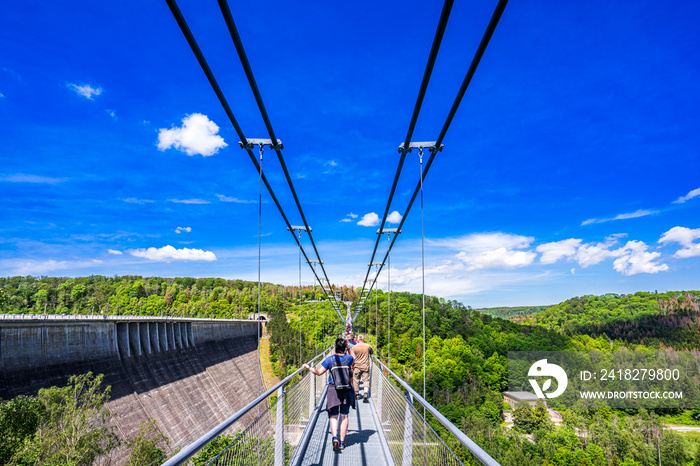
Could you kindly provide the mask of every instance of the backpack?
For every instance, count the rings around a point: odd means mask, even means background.
[[[352,387],[352,377],[350,367],[346,362],[340,360],[340,356],[334,356],[331,361],[331,373],[336,390],[348,389]]]

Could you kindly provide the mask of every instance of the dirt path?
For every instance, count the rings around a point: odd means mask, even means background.
[[[270,361],[270,342],[269,337],[261,337],[260,344],[260,350],[261,366],[263,373],[264,382],[267,389],[271,388],[281,380],[274,373],[272,364]]]
[[[700,432],[700,427],[698,426],[685,426],[668,424],[664,424],[664,427],[668,429],[680,432]]]

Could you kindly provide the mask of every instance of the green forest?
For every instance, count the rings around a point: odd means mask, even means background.
[[[555,426],[543,406],[518,405],[512,412],[513,424],[505,424],[502,414],[510,409],[503,401],[502,391],[507,390],[508,351],[583,351],[693,349],[700,347],[698,291],[576,297],[557,305],[514,309],[538,309],[524,317],[499,309],[517,322],[487,315],[455,301],[426,296],[426,349],[422,338],[422,295],[373,291],[367,299],[368,306],[353,324],[356,331],[366,333],[379,356],[422,393],[423,351],[426,357],[426,391],[428,400],[501,464],[508,466],[549,465],[593,466],[606,465],[700,465],[700,432],[679,433],[667,427],[667,423],[700,426],[700,410],[614,410],[601,400],[579,402],[561,409],[562,421]],[[247,318],[257,310],[258,283],[214,278],[103,277],[96,276],[72,279],[17,277],[0,279],[2,313],[23,313],[151,315],[217,318]],[[304,361],[329,345],[344,330],[344,324],[329,304],[321,302],[321,289],[290,287],[265,283],[261,287],[261,311],[267,314],[272,362],[281,376],[299,367],[300,344]],[[357,299],[354,289],[342,286],[343,300]]]
[[[537,314],[523,319],[521,323],[541,326],[569,335],[584,334],[632,344],[639,344],[656,348],[670,347],[679,350],[700,350],[700,291],[677,292],[677,291],[663,293],[639,292],[627,295],[609,294],[598,296],[590,295],[572,298]]]
[[[519,306],[517,307],[507,307],[485,308],[477,308],[476,311],[495,317],[512,320],[517,317],[530,316],[545,310],[553,306]]]

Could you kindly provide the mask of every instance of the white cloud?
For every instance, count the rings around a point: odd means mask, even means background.
[[[380,220],[377,214],[373,212],[366,214],[362,217],[362,218],[357,224],[361,226],[365,226],[370,227],[379,225],[380,221]]]
[[[537,247],[536,251],[542,254],[540,261],[543,264],[552,264],[563,258],[570,258],[576,254],[578,248],[583,241],[580,239],[568,239],[560,241],[542,244]]]
[[[674,255],[674,257],[681,259],[696,257],[700,256],[700,244],[694,243],[695,244],[689,245],[678,251]]]
[[[675,203],[684,203],[693,198],[700,196],[700,188],[696,188],[698,189],[691,190],[686,196],[683,196],[672,202]]]
[[[62,270],[78,268],[87,268],[104,263],[102,261],[93,259],[84,261],[64,261],[48,260],[44,261],[28,260],[15,260],[6,262],[13,270],[12,275],[40,275]]]
[[[338,165],[337,161],[331,160],[327,162],[327,166],[328,165],[332,167],[334,167]]]
[[[399,269],[391,267],[391,276],[392,286],[407,285],[421,280],[422,276],[422,271],[420,267],[408,267],[404,269]],[[427,265],[425,268],[425,276],[438,275],[451,278],[455,273],[466,270],[464,265],[447,260],[439,264],[435,265]],[[387,269],[385,266],[382,273],[386,273]],[[374,273],[371,274],[373,279]]]
[[[179,227],[179,226],[175,229],[175,233],[180,234],[183,232],[189,233],[193,229],[190,227]]]
[[[641,209],[631,213],[621,214],[620,214],[613,218],[613,220],[629,219],[642,217],[659,213],[659,211],[643,210],[641,210]]]
[[[85,84],[80,85],[73,83],[67,83],[68,87],[78,94],[88,99],[89,100],[93,100],[93,96],[97,96],[101,94],[103,90],[101,87],[93,87],[89,85]]]
[[[599,263],[607,259],[614,257],[614,253],[610,250],[611,243],[600,243],[594,244],[592,243],[584,244],[579,247],[575,258],[581,267],[585,268]]]
[[[619,257],[613,262],[613,268],[624,275],[629,276],[644,273],[654,274],[663,271],[669,270],[668,265],[653,261],[662,254],[657,252],[647,253],[648,245],[641,241],[628,241],[626,245],[615,251],[615,255]]]
[[[68,180],[65,178],[56,178],[33,175],[21,174],[14,174],[16,175],[11,175],[0,177],[0,181],[3,181],[15,183],[23,183],[46,184],[57,184]]]
[[[537,247],[537,251],[543,253],[540,262],[544,264],[551,264],[563,258],[576,260],[581,267],[585,268],[599,263],[607,259],[615,258],[613,265],[614,270],[629,276],[641,273],[656,273],[667,270],[669,266],[653,261],[661,255],[658,251],[653,253],[647,252],[648,246],[640,241],[629,241],[623,246],[617,249],[611,249],[624,234],[617,234],[606,238],[605,242],[599,243],[584,243],[579,239],[570,239],[552,243],[547,243]],[[575,269],[571,269],[571,273],[575,275]]]
[[[695,240],[700,239],[700,228],[696,229],[691,229],[684,227],[676,226],[661,235],[659,243],[678,243],[684,247],[674,254],[674,257],[682,259],[687,258],[700,256],[700,243],[695,243]]]
[[[163,261],[168,262],[172,260],[207,261],[216,261],[217,259],[214,253],[210,251],[206,251],[199,249],[191,249],[187,248],[177,249],[170,245],[164,246],[166,247],[158,248],[153,247],[146,249],[142,249],[128,250],[127,252],[133,256],[140,257],[155,261]]]
[[[497,249],[503,247],[510,249],[522,249],[528,247],[534,241],[534,237],[527,237],[523,236],[498,232],[496,233],[476,233],[456,238],[450,238],[438,240],[428,240],[432,245],[445,247],[472,252],[482,252]]]
[[[168,199],[169,202],[184,204],[193,204],[197,205],[204,204],[210,204],[210,202],[202,199],[198,199],[196,198],[194,199]]]
[[[160,128],[158,138],[158,149],[164,151],[169,148],[173,147],[191,156],[197,154],[204,156],[210,156],[216,153],[220,149],[227,146],[222,137],[217,135],[219,128],[214,122],[210,121],[206,115],[195,113],[185,117],[182,121],[182,127],[177,127],[169,129]]]
[[[112,249],[108,249],[108,253],[114,255],[123,255],[122,251]]]
[[[358,215],[351,212],[345,217],[339,221],[343,223],[348,223],[353,222],[354,219],[358,218]]]
[[[469,269],[509,269],[527,266],[532,264],[536,256],[535,252],[523,251],[515,251],[504,248],[500,248],[490,251],[486,251],[476,254],[468,254],[462,251],[455,256],[465,263]]]
[[[108,109],[104,110],[114,119],[117,120],[117,118],[116,111]]]
[[[0,93],[0,99],[4,99],[5,97],[6,96],[2,93]]]
[[[660,212],[658,210],[654,211],[650,210],[641,209],[631,213],[627,213],[619,214],[612,218],[608,218],[598,219],[594,218],[583,221],[581,225],[583,226],[591,224],[596,224],[619,220],[637,218],[656,214]]]
[[[503,233],[477,233],[454,239],[431,241],[429,242],[434,245],[449,247],[460,251],[455,257],[465,264],[467,270],[486,269],[512,269],[527,266],[532,264],[536,256],[534,252],[521,250],[529,247],[534,238]]]
[[[387,218],[387,222],[394,224],[397,224],[401,222],[402,218],[398,211],[392,211]]]
[[[131,198],[127,198],[122,200],[127,203],[140,204],[153,203],[156,201],[144,199]]]
[[[216,197],[222,202],[232,203],[249,204],[254,202],[256,201],[242,200],[237,198],[231,197],[226,196],[221,194],[216,194]]]

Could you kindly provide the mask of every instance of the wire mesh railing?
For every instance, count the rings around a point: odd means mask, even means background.
[[[165,462],[165,466],[194,464],[198,465],[239,466],[259,465],[264,466],[283,466],[288,464],[304,441],[304,435],[307,425],[316,419],[318,412],[317,408],[324,394],[325,384],[312,373],[307,371],[302,376],[300,368],[208,433]],[[329,349],[314,357],[308,364],[318,369]],[[245,416],[254,418],[248,425],[241,429],[239,422]]]
[[[411,465],[443,465],[447,466],[476,465],[499,466],[496,461],[428,403],[404,381],[375,358],[371,371],[371,397],[391,456],[395,465],[407,466]],[[431,426],[431,422],[437,422],[445,429],[441,436]],[[416,406],[425,408],[427,418],[418,410]]]

